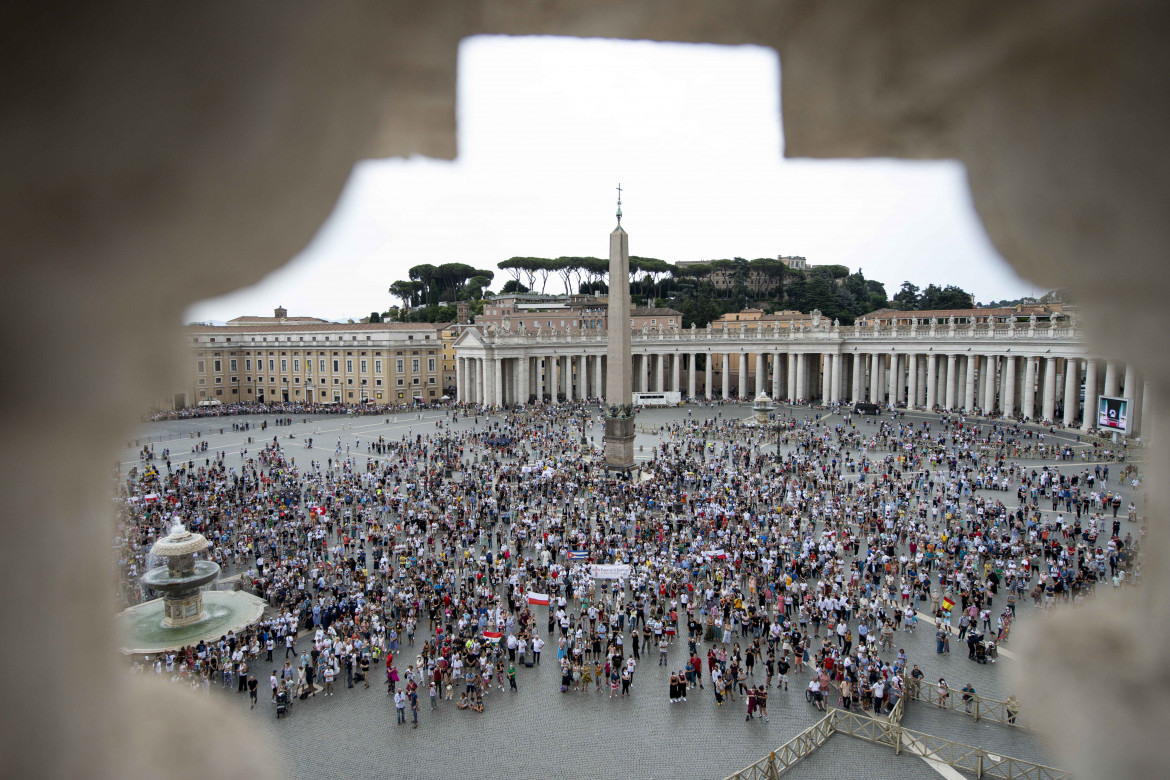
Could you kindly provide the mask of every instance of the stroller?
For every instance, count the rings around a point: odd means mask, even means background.
[[[287,690],[281,690],[277,693],[276,702],[276,715],[277,719],[283,716],[287,716],[291,708],[291,698]]]

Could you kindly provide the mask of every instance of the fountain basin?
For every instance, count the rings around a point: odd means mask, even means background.
[[[237,633],[260,622],[267,604],[263,599],[243,591],[208,591],[203,594],[203,618],[196,622],[174,627],[163,626],[165,601],[161,598],[130,607],[116,617],[116,627],[120,635],[122,653],[129,655],[148,655],[196,644],[201,640],[217,640],[230,631]]]
[[[191,573],[177,575],[164,565],[147,571],[139,580],[145,587],[158,592],[168,594],[180,594],[199,588],[212,582],[219,576],[220,566],[212,561],[196,560]]]

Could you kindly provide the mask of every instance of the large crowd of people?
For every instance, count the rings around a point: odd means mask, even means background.
[[[523,696],[525,668],[555,663],[563,695],[652,696],[668,684],[670,705],[694,707],[706,695],[715,707],[743,700],[747,718],[768,718],[768,692],[799,684],[818,708],[833,705],[888,713],[904,693],[910,660],[897,639],[927,614],[941,654],[955,637],[981,658],[1008,639],[1017,604],[1030,597],[1040,608],[1083,599],[1096,587],[1125,587],[1139,572],[1141,472],[1114,453],[1015,422],[976,421],[958,415],[859,417],[846,408],[776,413],[777,426],[750,427],[727,409],[662,425],[633,475],[609,474],[583,433],[601,427],[596,407],[579,404],[534,405],[521,411],[452,407],[407,436],[357,435],[315,446],[264,426],[236,460],[203,444],[188,456],[143,447],[139,464],[118,476],[119,564],[128,603],[151,596],[138,585],[151,545],[178,519],[213,542],[208,555],[270,604],[263,622],[247,630],[145,660],[135,667],[196,687],[229,686],[256,704],[259,692],[281,706],[382,679],[400,723],[417,725],[420,709],[451,706],[483,713],[491,687]]]

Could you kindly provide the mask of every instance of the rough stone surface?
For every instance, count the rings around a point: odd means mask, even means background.
[[[967,165],[975,204],[994,243],[1022,273],[1040,283],[1065,285],[1080,298],[1099,345],[1143,367],[1158,409],[1170,399],[1170,355],[1162,342],[1170,324],[1165,298],[1170,228],[1163,214],[1170,162],[1160,135],[1167,122],[1169,6],[1151,1],[1057,0],[988,9],[985,3],[918,4],[888,0],[859,4],[722,2],[484,0],[462,3],[368,2],[182,6],[121,0],[67,10],[50,3],[17,2],[1,10],[0,223],[9,274],[0,294],[4,355],[23,379],[3,383],[0,423],[4,541],[0,556],[4,624],[16,638],[0,655],[6,669],[26,668],[31,637],[39,642],[35,663],[61,675],[13,674],[0,736],[0,761],[11,776],[117,778],[165,773],[174,778],[266,774],[251,741],[212,707],[185,708],[176,696],[152,697],[117,680],[112,591],[95,585],[107,579],[110,525],[105,464],[138,411],[175,384],[180,355],[178,312],[193,301],[255,282],[303,247],[331,208],[354,162],[367,155],[453,155],[456,43],[476,33],[585,35],[772,45],[782,53],[786,154],[825,157],[957,157]],[[1165,533],[1150,536],[1147,587],[1118,603],[1060,615],[1036,635],[1026,678],[1027,702],[1046,714],[1067,767],[1087,776],[1140,777],[1160,774],[1167,759],[1163,734],[1170,692],[1160,651],[1170,640],[1170,624],[1159,604],[1170,587]],[[171,764],[166,740],[148,738],[162,723],[170,734],[198,732],[215,750],[198,750]],[[1155,513],[1169,507],[1165,459],[1149,475]],[[1105,651],[1120,653],[1126,662],[1103,664]]]

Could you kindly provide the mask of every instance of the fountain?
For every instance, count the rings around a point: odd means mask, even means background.
[[[221,568],[215,562],[194,557],[210,547],[210,542],[202,535],[190,531],[177,522],[168,535],[158,540],[151,548],[150,554],[165,558],[166,564],[148,570],[139,580],[144,587],[162,594],[162,597],[125,609],[117,618],[124,639],[123,652],[132,655],[149,654],[196,643],[201,640],[217,639],[231,631],[239,631],[258,622],[262,617],[265,605],[263,600],[243,591],[203,591],[204,587],[216,581]]]
[[[204,536],[189,531],[180,523],[176,523],[168,536],[158,540],[152,547],[149,553],[166,559],[166,566],[160,566],[150,570],[141,578],[141,583],[149,589],[163,593],[164,610],[163,627],[177,627],[199,622],[205,619],[203,604],[202,587],[216,580],[220,571],[219,565],[211,561],[194,559],[195,553],[208,549],[211,545]]]
[[[770,398],[765,392],[761,391],[755,400],[752,408],[755,413],[755,424],[761,428],[767,425],[769,415],[775,408]]]

